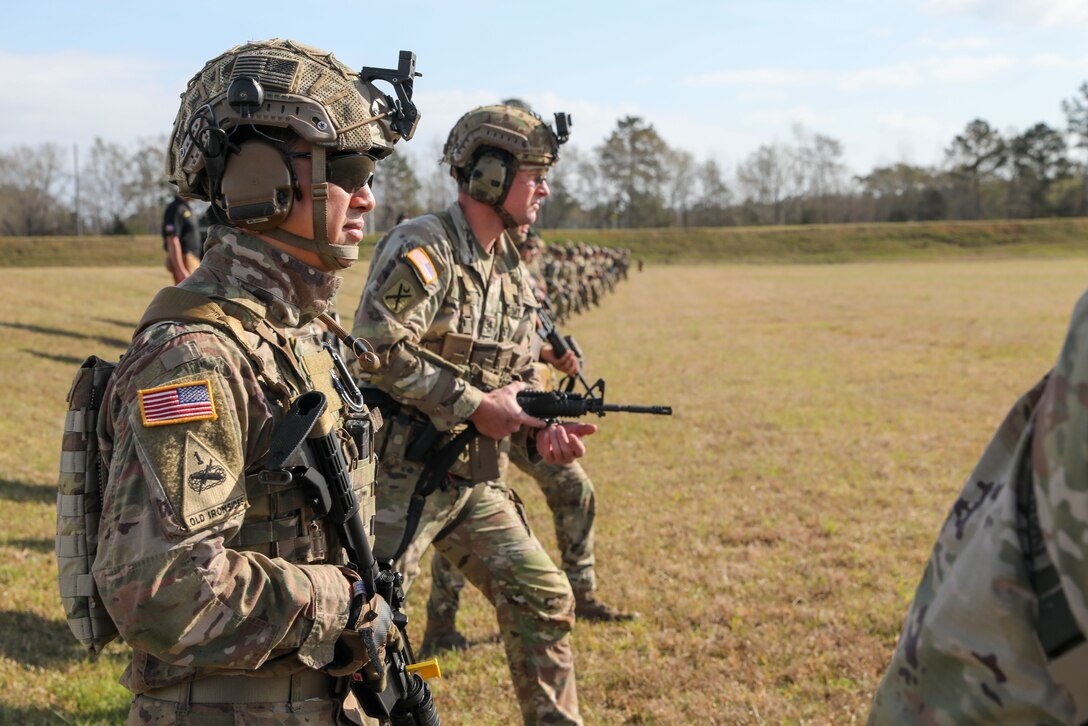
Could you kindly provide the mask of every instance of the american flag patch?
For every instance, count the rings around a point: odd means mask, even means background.
[[[427,285],[437,279],[438,275],[436,270],[427,252],[421,247],[417,247],[408,252],[406,256],[416,270],[424,285]]]
[[[138,391],[141,414],[144,425],[149,427],[170,424],[203,420],[213,420],[217,418],[211,394],[209,381],[198,381]]]

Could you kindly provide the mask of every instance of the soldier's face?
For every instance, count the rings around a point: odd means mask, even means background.
[[[364,216],[377,206],[369,184],[364,184],[355,189],[349,190],[330,182],[326,202],[326,229],[329,242],[336,245],[357,246],[362,242],[364,231]],[[305,238],[313,239],[313,203],[310,185],[312,162],[310,157],[294,157],[293,162],[303,197],[295,201],[287,218],[281,226],[284,230]],[[329,270],[318,256],[311,252],[299,250],[297,256],[305,262],[319,269]],[[344,261],[344,266],[350,266],[353,261]]]
[[[546,179],[547,169],[543,168],[518,170],[503,205],[519,225],[530,225],[536,221],[541,202],[550,194]]]

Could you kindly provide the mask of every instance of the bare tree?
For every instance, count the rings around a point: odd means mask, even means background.
[[[85,193],[81,202],[81,211],[88,229],[96,234],[122,234],[128,231],[125,221],[133,210],[131,193],[134,159],[130,152],[121,145],[96,138],[89,152],[85,155],[80,173],[82,187]]]
[[[165,135],[139,139],[131,156],[127,185],[124,191],[129,207],[127,225],[132,233],[157,233],[160,228],[164,206],[176,191],[166,178],[165,161],[168,141]]]
[[[831,221],[830,203],[832,199],[841,193],[845,185],[846,167],[842,162],[843,148],[842,143],[831,137],[816,133],[809,141],[803,152],[806,164],[809,168],[807,194],[814,202],[818,213],[816,220],[825,223]]]
[[[698,166],[696,174],[698,190],[690,215],[690,223],[694,226],[721,226],[735,223],[731,209],[732,193],[724,180],[722,171],[716,160],[710,159]]]
[[[746,158],[737,168],[737,179],[747,201],[759,206],[755,213],[765,223],[781,224],[783,220],[783,198],[787,182],[788,162],[786,150],[779,144],[761,146]]]
[[[435,140],[427,150],[413,157],[416,177],[420,184],[418,199],[422,209],[428,212],[435,212],[443,210],[456,198],[456,184],[450,175],[449,167],[438,162],[442,157],[443,143]]]
[[[616,226],[615,212],[609,198],[610,188],[603,172],[594,159],[583,155],[579,155],[571,159],[575,169],[575,193],[586,213],[584,224],[593,227],[607,227]]]
[[[424,211],[417,200],[421,186],[406,156],[402,151],[396,150],[392,155],[382,160],[377,166],[373,190],[377,201],[377,206],[372,216],[372,223],[375,230],[384,231],[393,227],[401,214],[415,216]]]
[[[549,193],[536,224],[541,227],[554,228],[572,226],[572,222],[578,217],[583,207],[577,192],[578,182],[577,177],[582,155],[576,147],[564,146],[559,160],[548,173],[548,183]]]
[[[693,155],[687,151],[676,149],[670,149],[666,156],[666,167],[668,174],[667,188],[668,192],[668,203],[675,216],[675,223],[681,226],[688,226],[688,213],[693,202],[697,184],[695,159]]]
[[[32,236],[64,233],[74,231],[73,209],[67,201],[72,175],[69,169],[68,152],[55,143],[46,143],[35,147],[21,146],[0,154],[0,197],[3,201],[0,229],[4,235]]]

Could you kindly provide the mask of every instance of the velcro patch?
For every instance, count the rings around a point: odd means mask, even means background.
[[[145,389],[138,390],[141,416],[144,426],[148,427],[204,420],[215,420],[217,415],[209,381],[203,380]]]
[[[426,286],[433,282],[438,278],[438,274],[427,252],[421,246],[408,251],[405,256],[415,269],[423,285]]]
[[[427,297],[426,291],[420,287],[420,283],[414,271],[410,270],[410,266],[400,262],[378,291],[378,296],[382,303],[391,313],[399,318],[414,308]]]
[[[181,514],[185,527],[190,531],[198,531],[210,525],[229,519],[246,508],[247,502],[240,477],[218,458],[209,445],[189,431],[186,438],[182,473]]]

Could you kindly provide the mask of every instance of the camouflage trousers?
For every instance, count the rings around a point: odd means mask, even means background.
[[[504,478],[510,462],[535,479],[543,492],[552,514],[563,569],[574,592],[588,592],[596,589],[593,529],[595,514],[595,494],[591,480],[578,462],[567,465],[555,465],[542,462],[532,463],[517,446],[508,452],[504,445],[500,460],[500,470]],[[427,606],[428,618],[453,629],[465,580],[461,574],[445,557],[434,556],[431,564],[432,584]]]
[[[379,721],[364,715],[353,695],[349,694],[344,702],[323,698],[309,698],[293,702],[229,703],[179,703],[174,700],[160,700],[147,695],[134,695],[126,722],[126,726],[144,726],[151,724],[162,726],[235,726],[239,725],[298,726],[310,724],[324,726],[378,726]]]
[[[438,543],[433,540],[459,516],[473,490],[468,487],[437,491],[427,498],[415,537],[396,565],[404,575],[406,592],[420,572],[420,559],[432,543],[494,604],[513,682],[525,724],[581,724],[578,708],[573,653],[569,637],[574,624],[574,600],[569,583],[530,530],[520,501],[502,480],[476,484],[484,488],[476,504]],[[402,539],[408,506],[422,466],[405,461],[394,467],[384,463],[378,474],[375,554],[380,560],[392,557]]]

